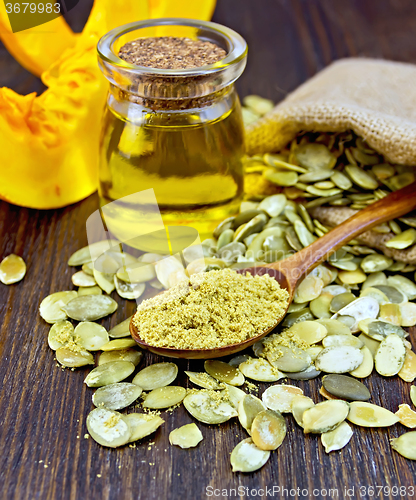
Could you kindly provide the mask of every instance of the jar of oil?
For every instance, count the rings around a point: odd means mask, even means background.
[[[176,19],[159,19],[127,25],[112,31],[102,38],[98,46],[100,65],[110,85],[101,139],[99,193],[102,206],[118,200],[116,215],[119,238],[134,233],[135,214],[142,209],[139,196],[131,196],[149,189],[153,190],[163,222],[167,226],[181,225],[195,228],[202,238],[207,237],[221,220],[236,213],[243,194],[243,176],[244,132],[239,100],[233,84],[245,67],[247,48],[243,39],[233,31],[214,23]],[[119,49],[130,41],[150,37],[155,40],[158,36],[210,41],[224,50],[225,57],[216,63],[194,68],[172,69],[137,66],[118,57]]]

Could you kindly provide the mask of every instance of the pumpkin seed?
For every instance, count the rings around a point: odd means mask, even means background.
[[[286,435],[286,425],[285,420],[280,413],[270,410],[264,410],[257,414],[252,423],[251,430],[252,438],[257,447],[263,450],[275,450],[281,445]]]
[[[94,278],[94,277],[87,274],[82,271],[80,271],[74,274],[73,274],[71,278],[72,282],[75,286],[84,287],[91,287],[97,284]]]
[[[243,105],[251,109],[257,114],[261,116],[271,111],[274,107],[274,102],[268,99],[266,99],[256,95],[247,95],[243,100]],[[269,156],[273,155],[266,155]]]
[[[90,276],[93,276],[94,264],[92,261],[90,262],[88,262],[82,265],[82,271],[86,274]]]
[[[404,363],[402,367],[398,373],[399,377],[408,382],[413,382],[416,377],[416,354],[407,347]]]
[[[399,421],[399,419],[395,414],[384,408],[377,405],[365,402],[350,402],[350,411],[347,418],[350,422],[363,427],[385,427],[393,425]]]
[[[238,418],[241,424],[247,431],[251,436],[251,430],[252,424],[255,418],[258,414],[266,409],[266,408],[260,399],[250,394],[246,394],[239,403],[238,408]]]
[[[108,294],[111,294],[113,290],[114,292],[115,287],[114,280],[114,275],[100,272],[96,269],[94,267],[94,278],[99,287]]]
[[[363,333],[361,334],[360,334],[358,338],[360,338],[369,350],[373,358],[374,358],[376,352],[379,346],[380,342],[380,341],[374,339]]]
[[[416,386],[412,386],[410,389],[410,398],[414,406],[416,406]]]
[[[119,338],[126,337],[130,335],[130,331],[129,329],[131,320],[133,316],[131,316],[115,326],[109,330],[108,335],[112,338]]]
[[[10,254],[1,261],[0,266],[0,280],[3,284],[8,285],[18,282],[23,279],[26,273],[26,265],[24,261],[21,257],[14,254]]]
[[[327,332],[327,336],[330,335],[351,335],[351,331],[346,325],[339,321],[335,319],[319,319],[315,321],[321,324],[326,328]]]
[[[399,418],[400,423],[405,426],[409,428],[415,428],[416,426],[416,412],[413,411],[408,404],[402,404],[400,405],[399,406],[399,410],[395,413]]]
[[[262,400],[266,407],[271,410],[277,411],[282,413],[286,413],[291,412],[291,407],[292,401],[294,397],[299,395],[303,395],[303,391],[299,388],[295,386],[281,384],[269,387],[262,395]]]
[[[103,295],[86,295],[88,296],[75,297],[64,305],[62,309],[68,317],[78,321],[95,321],[110,314],[111,314],[117,310],[118,304],[110,297]]]
[[[404,457],[411,460],[416,460],[416,431],[412,431],[401,435],[399,438],[394,438],[390,440],[391,445],[394,450]]]
[[[285,376],[280,372],[266,360],[263,358],[256,359],[254,358],[248,358],[250,359],[244,362],[239,365],[239,369],[244,376],[252,379],[257,381],[266,382],[274,382],[279,380]]]
[[[327,333],[327,329],[321,324],[317,322],[313,321],[303,321],[305,322],[295,324],[290,328],[290,332],[293,333],[303,341],[309,345],[311,345],[319,342],[326,337]]]
[[[387,285],[387,277],[385,273],[383,272],[379,272],[369,275],[363,284],[361,290],[365,290],[368,287],[373,287],[376,285]]]
[[[69,258],[68,263],[69,266],[80,266],[89,262],[94,261],[102,254],[112,248],[117,250],[119,243],[117,240],[112,240],[110,239],[97,242],[90,245],[82,248],[78,250]]]
[[[369,390],[364,384],[348,376],[337,374],[331,374],[323,377],[322,381],[325,389],[331,394],[340,398],[348,400],[365,401],[371,398]]]
[[[129,442],[133,442],[143,438],[151,434],[157,430],[165,421],[160,417],[149,414],[137,413],[131,413],[123,416],[123,420],[127,422],[131,430],[131,434]]]
[[[143,390],[147,391],[166,386],[173,382],[176,378],[178,373],[178,366],[174,363],[166,362],[168,363],[158,363],[150,365],[138,372],[136,376],[133,378],[132,383],[140,386]]]
[[[393,276],[389,276],[384,284],[386,284],[402,291],[407,296],[408,300],[412,300],[416,299],[416,284],[409,279],[403,276],[399,275],[395,275]]]
[[[204,367],[207,373],[213,377],[221,382],[225,382],[231,385],[235,386],[239,386],[243,385],[245,381],[244,376],[239,370],[239,369],[231,366],[227,363],[221,361],[215,360],[208,360],[204,362]]]
[[[89,287],[80,287],[78,290],[78,296],[93,295],[101,295],[102,293],[102,289],[98,286],[91,286]]]
[[[319,297],[321,293],[324,286],[324,283],[322,279],[318,277],[311,275],[307,275],[304,279],[298,286],[295,292],[294,299],[294,303],[302,303],[311,301]]]
[[[228,393],[228,398],[232,405],[237,409],[239,404],[241,400],[245,397],[246,393],[242,390],[237,387],[230,385],[226,383],[221,384],[224,385],[226,390],[226,393]]]
[[[286,171],[282,170],[278,171],[272,168],[267,170],[262,174],[268,181],[279,186],[294,186],[298,181],[298,174],[293,171]]]
[[[59,363],[64,366],[69,368],[80,367],[85,366],[90,364],[94,365],[94,359],[91,353],[84,349],[80,348],[76,350],[66,347],[61,347],[56,350],[56,358]]]
[[[416,242],[416,231],[413,227],[407,230],[390,238],[385,244],[388,248],[401,249],[405,249],[412,245]]]
[[[272,161],[266,161],[266,163],[272,166],[285,170],[296,171],[294,172],[305,173],[306,169],[297,165],[292,164],[286,162],[281,159],[276,159],[276,158]],[[271,155],[266,154],[264,157],[269,159]]]
[[[95,392],[92,398],[93,404],[97,407],[104,407],[110,410],[117,410],[122,409],[130,405],[139,398],[142,392],[142,389],[136,385],[129,383],[114,383],[100,388]]]
[[[330,305],[332,300],[334,296],[331,294],[322,292],[320,296],[310,302],[310,309],[312,313],[316,318],[323,319],[329,319],[332,315],[330,312]]]
[[[87,376],[84,381],[88,387],[99,387],[120,382],[132,374],[135,368],[134,364],[128,361],[116,361],[100,365],[93,369]]]
[[[323,181],[319,182],[314,183],[314,187],[325,190],[327,189],[331,189],[335,187],[335,184],[331,181]]]
[[[403,366],[406,355],[406,350],[402,338],[395,334],[390,334],[382,340],[375,356],[375,366],[376,370],[380,375],[387,376],[392,376],[397,374]]]
[[[288,227],[285,232],[285,237],[288,243],[293,250],[298,251],[302,250],[303,246],[299,240],[293,227]]]
[[[311,398],[304,396],[300,395],[294,397],[292,401],[291,410],[293,416],[295,420],[299,426],[303,427],[303,414],[307,409],[312,408],[315,404]]]
[[[312,365],[310,366],[304,370],[299,372],[290,372],[284,373],[282,372],[284,376],[291,380],[310,380],[317,377],[321,374],[321,371],[316,370],[316,368]],[[320,346],[319,348],[319,353],[322,348]],[[308,353],[310,355],[309,350]]]
[[[236,409],[229,399],[228,391],[216,391],[201,390],[188,394],[183,401],[183,403],[188,412],[195,418],[200,421],[207,424],[218,424],[227,421],[231,418],[236,417],[238,414]]]
[[[327,391],[326,390],[322,385],[319,390],[319,394],[323,396],[325,399],[330,400],[337,400],[342,398],[338,398],[338,397],[331,394]]]
[[[402,338],[404,338],[407,336],[407,332],[397,325],[392,324],[384,321],[376,320],[378,321],[370,321],[368,325],[368,332],[364,332],[371,338],[377,340],[381,342],[384,338],[393,333],[397,335]]]
[[[356,284],[363,283],[367,278],[367,277],[364,272],[359,269],[358,269],[354,271],[342,271],[337,274],[339,278],[343,284]]]
[[[230,359],[228,362],[229,365],[238,368],[240,364],[241,364],[251,359],[251,357],[247,354],[241,354],[243,355],[238,355]]]
[[[283,327],[290,327],[294,324],[300,322],[308,320],[313,320],[314,318],[309,309],[307,307],[296,312],[291,313],[286,316],[282,324]]]
[[[360,296],[361,297],[365,297],[369,296],[375,299],[379,303],[380,307],[381,305],[389,302],[388,297],[382,292],[378,289],[373,287],[367,287],[366,289],[361,291]]]
[[[337,427],[334,430],[327,432],[321,434],[321,441],[325,449],[326,453],[333,451],[339,450],[346,446],[350,440],[353,434],[353,431],[347,422],[344,421]]]
[[[114,276],[114,284],[117,292],[119,296],[125,299],[130,300],[134,300],[140,297],[144,293],[145,289],[145,283],[128,283],[121,280],[116,276]]]
[[[351,346],[360,349],[364,346],[364,344],[361,339],[352,335],[345,335],[341,334],[339,335],[331,335],[323,339],[322,343],[325,348],[333,346]]]
[[[218,250],[222,248],[224,246],[232,242],[233,240],[234,235],[234,231],[231,229],[229,229],[222,232],[218,239],[217,248]]]
[[[347,417],[351,408],[346,401],[340,400],[329,400],[317,404],[314,406],[306,410],[303,414],[304,433],[325,433],[333,430],[341,424]]]
[[[341,322],[344,323],[351,331],[354,326],[355,324],[355,320],[353,316],[345,315],[340,315],[336,318]],[[355,334],[355,331],[354,332]]]
[[[227,218],[224,220],[214,229],[213,234],[214,238],[218,239],[220,235],[224,230],[228,229],[233,228],[233,226],[235,218],[234,216]]]
[[[162,255],[155,253],[144,253],[136,260],[139,262],[144,262],[150,264],[151,264],[163,259],[164,258],[163,255]]]
[[[411,327],[416,325],[416,304],[411,302],[407,302],[399,305],[399,312],[401,319],[400,325],[404,327]]]
[[[50,295],[43,299],[39,307],[39,311],[41,316],[46,322],[51,324],[60,321],[67,319],[67,315],[62,309],[66,304],[78,296],[76,291],[64,291],[62,292],[57,292]]]
[[[365,378],[369,376],[372,372],[374,367],[374,361],[373,356],[369,348],[366,345],[361,348],[361,351],[364,357],[363,362],[359,366],[359,367],[349,373],[353,376],[357,378]],[[361,335],[365,337],[364,333]]]
[[[48,343],[49,347],[53,350],[63,347],[69,342],[74,340],[74,328],[71,322],[65,320],[61,320],[53,324],[49,331],[48,336]]]
[[[320,352],[315,361],[315,365],[317,369],[328,373],[347,373],[352,371],[359,367],[363,361],[364,357],[363,353],[358,348],[350,346],[334,346],[325,348]]]
[[[344,292],[346,293],[341,293],[333,297],[330,304],[330,312],[335,313],[336,313],[352,302],[356,299],[356,296],[354,295],[350,292]]]
[[[299,240],[304,247],[305,247],[311,244],[317,239],[307,228],[303,221],[297,219],[294,223],[294,227],[297,237],[298,235]]]
[[[191,382],[197,385],[206,389],[221,389],[221,385],[211,376],[204,372],[197,372],[185,371],[185,373],[189,378]]]
[[[376,318],[379,312],[380,307],[377,301],[371,297],[362,297],[356,299],[335,313],[332,319],[338,319],[342,316],[350,316],[354,318],[354,321],[350,331],[354,332],[358,331],[358,323],[363,319],[373,318],[374,319]]]
[[[299,372],[307,369],[311,365],[312,361],[310,355],[303,350],[295,346],[287,347],[289,346],[279,345],[276,352],[269,352],[266,357],[270,363],[280,371],[285,372]]]
[[[381,285],[373,285],[373,286],[381,291],[388,297],[389,301],[393,303],[400,304],[406,302],[407,302],[407,298],[405,294],[395,287],[391,286]]]
[[[182,387],[178,386],[168,386],[164,387],[160,387],[153,390],[147,394],[143,403],[143,407],[154,409],[158,409],[167,408],[175,405],[179,403],[183,400],[186,395],[186,389]]]
[[[246,251],[246,248],[244,244],[240,242],[233,242],[227,245],[226,245],[220,249],[217,253],[218,257],[223,260],[226,264],[230,264],[235,262],[240,255],[244,255]]]
[[[307,192],[315,196],[327,198],[332,197],[338,195],[342,193],[342,190],[338,188],[326,189],[319,189],[318,187],[314,186],[308,186],[306,189]]]
[[[169,441],[171,445],[176,445],[184,449],[195,447],[203,440],[203,436],[201,432],[195,423],[184,425],[170,432],[169,437]]]
[[[131,338],[123,338],[119,339],[116,339],[109,341],[99,348],[103,351],[111,351],[130,348],[130,347],[134,347],[137,345],[135,341]]]
[[[339,260],[337,261],[332,263],[333,266],[339,269],[347,271],[356,271],[358,268],[358,263],[352,260]]]
[[[179,271],[184,271],[184,267],[174,256],[170,256],[159,261],[154,264],[156,274],[157,278],[162,284],[165,289],[170,288],[169,282],[169,278],[172,273]]]
[[[277,195],[270,196],[266,198],[259,204],[258,209],[264,211],[271,217],[276,217],[280,215],[283,211],[286,205],[287,199],[284,194],[275,194]]]
[[[323,181],[333,177],[334,172],[330,170],[314,170],[301,174],[299,177],[299,182],[303,183],[307,183]]]
[[[128,422],[122,418],[122,415],[118,412],[103,408],[96,408],[90,412],[87,418],[87,429],[92,438],[98,443],[103,446],[114,448],[124,445],[128,443],[131,435],[130,427]]]
[[[98,366],[103,364],[108,363],[115,361],[128,361],[132,363],[136,366],[140,363],[143,354],[142,352],[132,348],[128,348],[124,349],[117,350],[104,352],[99,356],[98,362]]]
[[[344,191],[345,191],[349,190],[352,186],[352,182],[351,181],[346,175],[339,171],[333,171],[332,175],[331,176],[331,181],[339,188]]]
[[[299,146],[295,151],[295,155],[296,159],[301,166],[309,170],[314,170],[333,169],[336,163],[336,158],[324,144],[308,143]]]
[[[254,443],[251,438],[247,438],[239,443],[233,450],[230,457],[231,464],[233,472],[253,472],[261,468],[268,460],[270,456],[270,451],[265,451],[258,448]]]
[[[351,165],[345,165],[344,169],[352,181],[361,188],[373,191],[378,188],[378,182],[368,173],[356,165],[349,164]]]
[[[393,264],[393,260],[385,255],[375,254],[371,254],[363,258],[360,265],[362,269],[365,273],[371,273],[383,271]]]
[[[380,306],[379,319],[393,324],[399,326],[402,322],[401,310],[399,304],[382,304]]]
[[[101,349],[109,340],[108,334],[106,329],[102,326],[96,323],[90,322],[81,322],[76,326],[74,333],[77,344],[81,346],[90,351],[96,351]]]

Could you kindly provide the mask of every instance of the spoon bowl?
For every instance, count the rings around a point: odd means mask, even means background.
[[[262,275],[267,273],[279,282],[281,288],[286,288],[289,293],[289,299],[287,307],[283,315],[275,321],[274,325],[261,333],[248,339],[243,342],[210,349],[178,349],[167,347],[155,347],[143,341],[137,328],[131,320],[130,325],[130,334],[139,346],[156,354],[174,358],[197,359],[211,359],[234,354],[245,349],[260,340],[273,330],[283,319],[292,301],[296,287],[305,276],[317,266],[349,241],[367,230],[389,220],[402,216],[416,208],[416,182],[407,186],[370,205],[357,213],[302,250],[279,262],[237,270],[239,274],[248,272],[253,275]]]

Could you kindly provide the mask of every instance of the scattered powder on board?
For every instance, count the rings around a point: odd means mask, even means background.
[[[267,274],[262,276],[241,275],[230,269],[195,274],[164,293],[141,303],[133,319],[133,323],[137,328],[142,339],[151,346],[185,349],[209,349],[241,342],[259,334],[273,326],[284,313],[288,304],[289,295],[286,289],[281,289],[277,281]]]

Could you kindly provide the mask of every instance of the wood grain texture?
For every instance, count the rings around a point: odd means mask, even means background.
[[[208,426],[198,423],[205,438],[196,449],[184,450],[168,445],[168,435],[175,427],[194,421],[182,407],[164,416],[166,422],[155,434],[139,443],[136,448],[125,447],[115,450],[102,448],[90,439],[84,439],[86,416],[92,408],[91,397],[94,392],[82,383],[88,369],[72,371],[59,369],[45,341],[49,327],[38,315],[38,306],[43,297],[53,292],[71,288],[71,269],[65,264],[71,253],[86,243],[85,220],[97,207],[96,195],[62,210],[38,212],[0,202],[0,259],[12,252],[22,256],[28,264],[27,275],[21,283],[7,287],[0,284],[0,441],[2,445],[0,460],[0,498],[9,499],[190,499],[208,498],[205,487],[224,489],[279,487],[308,490],[294,495],[289,492],[275,492],[274,498],[347,498],[343,488],[355,488],[353,498],[373,498],[361,489],[371,486],[415,486],[415,464],[390,450],[389,439],[407,431],[398,424],[389,429],[369,430],[354,428],[354,435],[349,445],[340,452],[325,453],[317,435],[304,436],[291,417],[287,416],[288,434],[283,444],[260,471],[251,474],[231,473],[228,457],[233,448],[246,434],[236,420],[219,426]],[[249,42],[249,64],[238,84],[240,94],[257,93],[277,101],[334,59],[350,56],[381,57],[416,63],[416,2],[410,0],[219,0],[213,20],[238,30]],[[409,385],[396,377],[390,380],[374,375],[365,381],[371,392],[373,402],[395,411],[400,403],[409,403]],[[42,89],[40,82],[24,71],[1,48],[0,53],[0,85],[6,85],[21,93]],[[101,321],[107,328],[132,315],[134,304],[119,299],[120,308],[112,317]],[[293,382],[316,401],[322,400],[318,393],[320,381]],[[180,360],[178,383],[187,386],[183,369],[200,370],[203,363]],[[73,22],[86,18],[86,10],[90,2],[81,3],[72,14],[79,13]],[[141,367],[160,360],[157,356],[145,354]],[[228,498],[257,498],[246,493],[228,492]],[[395,499],[399,496],[385,490],[378,498]],[[267,385],[260,384],[260,394]]]

